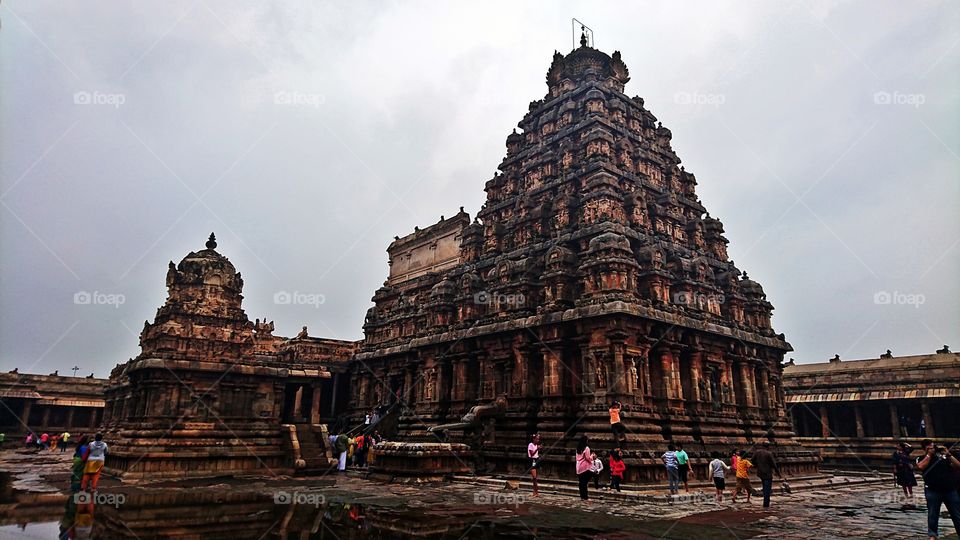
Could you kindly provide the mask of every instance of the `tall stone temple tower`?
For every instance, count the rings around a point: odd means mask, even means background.
[[[315,431],[323,418],[335,416],[336,386],[332,372],[341,371],[346,384],[346,362],[355,349],[354,343],[307,337],[305,328],[296,338],[288,339],[273,335],[274,323],[259,319],[251,323],[241,306],[243,279],[231,262],[216,250],[216,241],[212,233],[205,249],[187,254],[178,265],[170,262],[166,279],[168,294],[165,304],[158,309],[153,323],[145,322],[140,337],[141,354],[112,370],[106,393],[103,427],[110,447],[106,470],[129,481],[245,474],[275,475],[291,473],[307,465],[300,448],[322,449]]]
[[[630,74],[618,51],[611,56],[582,43],[567,55],[555,53],[546,77],[548,93],[536,101],[506,140],[506,155],[485,187],[487,200],[473,221],[463,212],[396,240],[389,246],[390,276],[375,294],[364,324],[365,341],[352,366],[352,403],[356,415],[387,401],[403,400],[399,437],[428,441],[427,427],[457,420],[472,407],[505,395],[507,406],[485,429],[483,449],[501,471],[524,469],[528,435],[539,431],[547,446],[557,445],[544,460],[546,470],[569,476],[575,438],[588,433],[599,450],[615,447],[606,410],[614,399],[622,402],[628,461],[638,479],[660,475],[659,457],[668,441],[681,441],[693,456],[772,440],[788,471],[812,470],[814,459],[796,444],[783,406],[782,359],[791,346],[771,326],[772,307],[761,286],[729,261],[722,222],[708,214],[696,195],[696,177],[684,169],[671,146],[671,134],[644,105],[643,99],[623,93]],[[450,430],[451,440],[478,441],[467,428]]]

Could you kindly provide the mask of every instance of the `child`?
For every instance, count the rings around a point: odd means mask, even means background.
[[[603,462],[599,454],[594,454],[594,458],[591,470],[594,475],[594,481],[595,489],[599,489],[599,484],[600,474],[603,469]]]
[[[746,491],[747,502],[750,503],[752,490],[749,475],[749,469],[753,467],[753,465],[744,455],[742,451],[739,451],[737,456],[736,477],[736,489],[732,500],[735,504],[737,497],[742,490]]]
[[[626,466],[621,456],[621,453],[619,449],[615,449],[611,453],[609,460],[609,465],[611,481],[610,487],[618,492],[621,492],[621,484]]]
[[[715,499],[718,503],[723,501],[723,492],[725,488],[725,471],[731,470],[720,458],[720,453],[715,451],[711,453],[712,460],[708,466],[708,474],[713,480],[716,490]]]

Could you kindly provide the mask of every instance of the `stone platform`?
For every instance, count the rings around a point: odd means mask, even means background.
[[[120,503],[98,505],[93,511],[93,537],[127,538],[141,537],[251,539],[291,537],[320,530],[340,538],[409,538],[420,537],[465,539],[507,536],[521,538],[699,539],[703,538],[812,539],[855,538],[920,538],[925,533],[926,513],[922,495],[916,501],[904,500],[885,478],[859,475],[820,476],[794,480],[792,494],[774,494],[772,509],[763,509],[759,500],[715,503],[707,491],[694,486],[690,492],[668,499],[663,488],[627,486],[623,495],[591,489],[591,502],[582,502],[572,494],[572,480],[543,483],[540,497],[533,498],[526,482],[511,490],[506,478],[454,478],[453,482],[426,485],[390,484],[368,480],[355,471],[306,480],[280,476],[249,481],[230,480],[203,483],[199,481],[166,482],[148,487],[123,485],[110,477],[101,482],[101,491]],[[10,473],[15,499],[0,504],[0,537],[55,537],[57,522],[70,510],[69,495],[62,490],[67,481],[68,454],[28,453],[0,452],[0,470]],[[941,533],[950,531],[947,516],[941,519]]]

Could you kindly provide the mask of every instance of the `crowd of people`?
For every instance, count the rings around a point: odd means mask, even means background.
[[[373,458],[371,451],[375,446],[385,440],[378,430],[369,428],[374,424],[368,421],[363,426],[359,433],[353,434],[353,430],[337,434],[331,434],[328,439],[334,456],[337,460],[337,470],[344,473],[348,467],[367,468]]]
[[[24,442],[26,448],[36,448],[42,450],[56,450],[59,448],[59,452],[66,452],[71,442],[72,435],[67,431],[57,434],[50,434],[46,432],[39,434],[31,431],[25,437]]]

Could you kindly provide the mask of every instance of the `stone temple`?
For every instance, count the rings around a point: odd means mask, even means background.
[[[327,467],[323,444],[325,424],[337,416],[347,390],[346,362],[356,346],[351,342],[311,338],[305,329],[292,340],[273,335],[273,322],[249,320],[241,307],[243,280],[230,261],[216,250],[216,242],[212,233],[205,249],[190,253],[178,264],[170,263],[166,279],[168,298],[158,310],[153,323],[145,322],[140,338],[141,354],[113,369],[106,390],[103,427],[112,449],[105,470],[128,480],[256,474],[289,474],[299,469]]]
[[[644,105],[643,99],[623,93],[630,74],[618,51],[608,55],[582,42],[567,56],[556,52],[546,76],[547,95],[536,101],[506,140],[506,156],[484,188],[488,198],[474,221],[464,211],[394,241],[388,248],[390,271],[384,285],[375,292],[363,326],[365,337],[352,363],[351,404],[356,418],[378,404],[399,401],[398,438],[424,442],[445,434],[450,441],[471,443],[498,472],[526,470],[525,443],[537,431],[551,450],[543,460],[544,474],[569,476],[576,438],[587,433],[601,450],[615,447],[607,410],[612,400],[623,401],[629,481],[655,480],[663,473],[658,457],[669,441],[680,441],[694,458],[770,440],[789,473],[812,472],[816,459],[797,444],[785,409],[782,360],[791,347],[771,326],[772,307],[761,286],[729,261],[722,221],[709,215],[696,194],[696,176],[685,170],[671,146],[671,134]],[[472,408],[503,396],[506,406],[488,408],[459,421]]]
[[[418,451],[424,468],[463,472],[468,458],[483,471],[522,472],[527,468],[525,444],[538,431],[549,449],[541,459],[543,475],[570,476],[572,449],[582,434],[590,435],[597,450],[614,448],[607,409],[612,400],[622,401],[628,482],[658,481],[664,472],[658,457],[669,441],[681,442],[694,459],[765,441],[773,441],[785,473],[807,473],[815,469],[816,457],[798,445],[785,411],[782,360],[790,345],[771,326],[772,307],[761,287],[729,261],[723,227],[697,199],[695,175],[685,170],[670,145],[671,134],[637,98],[623,94],[630,75],[618,52],[610,56],[583,43],[567,55],[556,53],[547,74],[548,95],[534,103],[506,142],[507,154],[486,186],[487,200],[474,220],[463,211],[396,240],[388,247],[390,271],[363,323],[364,341],[352,342],[309,337],[305,329],[295,338],[273,336],[273,322],[249,319],[241,307],[243,279],[211,237],[205,248],[169,265],[166,282],[169,297],[140,335],[141,354],[113,370],[105,391],[103,426],[112,449],[106,470],[127,480],[300,472],[328,468],[327,424],[358,426],[372,409],[393,404],[376,427],[396,443],[385,447],[380,466],[416,473]]]

